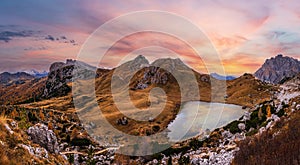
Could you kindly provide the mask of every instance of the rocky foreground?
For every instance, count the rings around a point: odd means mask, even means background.
[[[147,164],[225,164],[231,164],[235,157],[240,151],[240,143],[251,137],[258,137],[267,132],[272,130],[276,130],[276,124],[281,121],[287,119],[291,116],[300,112],[300,102],[294,98],[289,100],[285,99],[288,103],[280,102],[276,105],[275,102],[264,102],[248,112],[238,120],[230,123],[224,127],[210,132],[208,130],[196,137],[177,144],[166,151],[155,155],[151,158],[139,157],[129,160],[128,163]],[[116,148],[112,149],[106,149],[96,144],[83,132],[78,128],[81,126],[76,124],[65,129],[65,132],[70,131],[70,139],[65,139],[51,127],[39,122],[31,126],[27,125],[21,121],[9,120],[1,124],[3,131],[12,139],[22,136],[22,140],[18,140],[14,142],[13,146],[21,149],[31,156],[30,160],[39,164],[42,162],[51,163],[55,162],[61,164],[114,164],[119,161],[114,152]],[[1,144],[9,148],[7,141],[0,135]],[[279,132],[272,135],[276,137]],[[80,133],[76,133],[75,129]]]

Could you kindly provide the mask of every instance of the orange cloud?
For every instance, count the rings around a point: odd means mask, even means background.
[[[264,61],[264,58],[258,58],[253,55],[249,54],[237,54],[229,58],[222,60],[226,73],[237,75],[238,75],[245,73],[254,73],[261,65]]]

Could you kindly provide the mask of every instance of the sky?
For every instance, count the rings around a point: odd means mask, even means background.
[[[253,73],[262,65],[265,59],[281,54],[299,59],[300,55],[300,3],[295,0],[256,0],[250,1],[234,0],[230,1],[220,0],[189,0],[185,1],[173,0],[168,1],[154,0],[150,1],[118,0],[107,1],[103,0],[51,0],[37,1],[29,0],[25,1],[7,0],[1,0],[0,5],[0,72],[8,71],[13,72],[35,69],[39,71],[47,70],[52,63],[58,61],[64,61],[69,58],[76,59],[84,44],[88,40],[95,30],[113,19],[121,17],[127,14],[140,11],[151,10],[169,12],[187,19],[199,28],[206,37],[196,38],[186,33],[182,33],[195,43],[197,47],[205,47],[209,44],[213,45],[218,55],[227,75],[240,75],[246,72]],[[171,34],[165,34],[154,32],[138,32],[126,36],[114,44],[113,48],[109,48],[104,59],[100,63],[92,58],[86,59],[89,63],[103,67],[114,67],[121,59],[132,57],[137,54],[144,54],[152,61],[159,57],[177,55],[190,66],[201,72],[205,72],[203,68],[218,65],[214,60],[208,61],[205,67],[202,61],[194,56],[193,48],[180,38]],[[168,26],[176,25],[174,30],[189,29],[183,24],[176,24],[175,20],[163,21],[157,16],[152,18],[146,23],[142,23],[138,20],[134,23],[130,22],[126,26],[110,29],[109,34],[99,33],[97,37],[107,38],[107,43],[111,37],[121,32],[127,32],[135,26],[144,27],[149,24],[159,24],[163,26]],[[90,49],[87,53],[95,55],[105,48],[96,42],[93,42],[94,49]],[[203,49],[199,56],[212,56],[209,52]]]

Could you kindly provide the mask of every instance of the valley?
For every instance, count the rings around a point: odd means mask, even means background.
[[[217,79],[207,74],[199,73],[185,65],[180,59],[159,59],[151,63],[143,56],[139,55],[134,59],[112,69],[106,69],[96,68],[87,64],[68,59],[65,63],[53,63],[50,67],[48,76],[41,78],[21,78],[22,83],[17,83],[21,80],[10,79],[0,85],[0,93],[1,111],[5,121],[1,124],[9,133],[30,136],[31,141],[20,140],[15,143],[25,150],[36,145],[46,149],[47,155],[54,155],[53,161],[66,162],[73,164],[78,164],[91,162],[105,164],[117,163],[130,164],[155,164],[159,163],[166,164],[169,160],[175,164],[186,161],[192,164],[228,164],[232,161],[239,163],[243,153],[239,153],[239,146],[243,152],[245,145],[244,140],[251,139],[262,135],[264,131],[277,127],[276,122],[288,123],[287,118],[295,116],[299,113],[299,75],[290,75],[278,85],[263,81],[251,74],[246,73],[239,77],[229,80]],[[197,114],[196,110],[199,105],[200,116],[196,118],[196,126],[191,128],[186,137],[173,144],[166,150],[151,156],[140,156],[130,157],[119,153],[125,145],[135,143],[135,138],[129,138],[123,134],[135,137],[144,137],[159,134],[158,142],[162,145],[171,139],[178,139],[179,134],[174,136],[178,127],[184,123],[188,126],[189,121]],[[55,140],[55,145],[45,143],[40,140],[49,137],[38,136],[40,131],[48,132]],[[128,152],[137,154],[146,150],[143,146],[131,146]],[[36,162],[44,161],[48,157],[40,156],[35,152],[29,152]],[[111,130],[115,129],[121,132],[117,137]],[[18,123],[17,127],[13,126],[12,121]],[[28,133],[33,129],[38,133]],[[184,118],[185,114],[191,118]],[[104,118],[99,118],[100,114]],[[213,119],[217,118],[217,122]]]

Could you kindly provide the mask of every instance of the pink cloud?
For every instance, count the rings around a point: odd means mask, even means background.
[[[185,17],[200,27],[214,45],[223,60],[225,68],[229,74],[239,74],[245,72],[254,72],[258,66],[263,63],[264,59],[280,53],[299,57],[300,23],[300,4],[296,1],[275,1],[261,0],[247,1],[234,0],[229,2],[224,0],[202,1],[193,0],[189,1],[171,1],[161,2],[160,0],[146,1],[128,1],[115,0],[111,1],[79,1],[71,4],[63,1],[59,7],[45,4],[41,9],[40,13],[50,18],[41,19],[37,13],[40,8],[32,8],[32,12],[25,12],[22,14],[15,12],[5,16],[11,16],[10,23],[20,24],[42,30],[49,34],[67,35],[76,40],[80,44],[77,46],[39,41],[28,40],[24,39],[5,44],[0,45],[3,63],[13,61],[19,57],[32,59],[21,65],[28,67],[33,66],[44,59],[43,65],[53,62],[57,60],[62,61],[66,58],[76,58],[81,46],[93,31],[102,24],[113,18],[129,12],[145,10],[161,10],[171,12]],[[101,63],[107,66],[113,66],[119,58],[123,57],[128,53],[140,48],[151,45],[165,47],[181,55],[188,64],[193,67],[201,70],[204,66],[201,58],[198,58],[190,47],[184,43],[169,36],[140,33],[139,34],[126,37],[119,42],[115,44],[113,48],[108,51],[109,57]],[[288,37],[284,39],[271,39],[266,37],[266,33],[274,31],[278,29],[282,31],[293,32],[292,37]],[[196,44],[202,46],[206,44],[201,39],[193,38]],[[130,27],[119,27],[121,28],[112,30],[112,35],[120,30],[125,30]],[[32,47],[37,50],[23,50],[29,47]],[[164,52],[153,50],[153,53],[158,54]],[[37,49],[46,47],[45,51]],[[93,63],[93,58],[89,60]],[[208,62],[213,65],[213,61]]]

